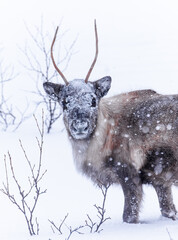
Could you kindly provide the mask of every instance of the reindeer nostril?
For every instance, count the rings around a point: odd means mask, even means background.
[[[88,129],[88,125],[87,128],[86,126],[84,130],[86,131]]]
[[[75,132],[79,131],[78,130],[78,128],[75,122],[74,124],[73,122],[72,127]]]
[[[73,125],[73,129],[76,133],[78,131],[76,127],[74,126]]]
[[[82,133],[87,131],[89,127],[89,125],[87,121],[74,121],[72,124],[73,131],[75,132]]]
[[[84,127],[84,131],[87,131],[89,127],[89,123],[87,122],[85,122]]]

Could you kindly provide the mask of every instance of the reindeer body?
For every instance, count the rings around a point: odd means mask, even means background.
[[[142,142],[138,139],[141,137],[137,134],[131,133],[132,127],[129,122],[127,122],[129,114],[130,107],[134,110],[133,105],[137,106],[140,102],[153,97],[154,95],[159,96],[154,91],[150,90],[142,90],[125,94],[121,94],[113,97],[101,99],[99,106],[98,113],[97,122],[95,130],[92,134],[91,138],[86,140],[81,140],[77,141],[70,136],[70,131],[68,131],[72,145],[73,153],[75,162],[78,169],[83,171],[87,175],[92,178],[93,182],[101,182],[106,184],[109,182],[118,182],[117,173],[112,171],[111,167],[115,165],[118,166],[122,163],[122,154],[126,156],[123,162],[125,163],[134,165],[138,171],[144,164],[146,160],[145,158],[145,154],[142,147]]]
[[[63,107],[64,111],[64,122],[72,145],[74,160],[77,167],[81,172],[89,177],[97,184],[103,184],[105,185],[114,183],[121,184],[125,197],[125,202],[123,218],[125,222],[133,223],[138,222],[138,217],[142,195],[142,184],[147,183],[152,184],[158,195],[162,215],[176,220],[176,210],[172,199],[171,186],[178,181],[178,95],[165,96],[158,94],[152,90],[141,90],[118,95],[113,97],[101,99],[97,100],[99,106],[91,107],[94,95],[102,96],[106,94],[110,87],[110,78],[106,77],[93,83],[89,82],[86,87],[82,80],[74,80],[65,88],[59,85],[48,83],[44,85],[46,92],[51,96],[58,96],[59,102]],[[95,93],[101,88],[104,94]]]
[[[101,100],[99,105],[98,118],[96,128],[92,135],[91,139],[77,141],[70,137],[73,149],[74,157],[77,168],[81,170],[95,181],[99,181],[106,184],[110,181],[113,182],[118,182],[117,169],[123,164],[130,164],[138,171],[148,172],[147,176],[143,175],[141,179],[145,182],[149,182],[149,176],[162,179],[163,182],[171,179],[174,183],[177,180],[175,174],[169,174],[170,166],[175,172],[176,157],[178,157],[178,150],[176,151],[177,146],[176,146],[178,135],[174,132],[178,132],[178,96],[162,96],[151,90],[142,90],[123,94]],[[155,151],[155,158],[158,158],[156,163],[151,162],[152,168],[145,169],[148,167],[148,160],[151,160],[151,153]],[[173,158],[171,163],[162,161],[166,153]],[[161,107],[166,109],[163,111],[160,109]],[[166,176],[164,172],[168,172]],[[164,154],[164,147],[166,152]],[[157,110],[159,106],[159,111]]]
[[[98,118],[98,123],[92,137],[89,141],[84,140],[78,141],[71,139],[75,162],[77,166],[82,172],[90,177],[94,182],[106,184],[111,183],[121,183],[125,196],[125,208],[123,218],[125,222],[138,222],[138,217],[139,203],[141,202],[142,194],[142,183],[149,183],[153,185],[157,192],[163,216],[169,217],[175,219],[177,213],[172,200],[171,189],[172,184],[178,181],[178,149],[177,145],[178,141],[178,95],[172,96],[162,96],[150,90],[143,90],[120,95],[106,99],[101,100],[99,107]],[[130,198],[129,202],[127,198]]]
[[[72,145],[74,160],[77,167],[81,172],[89,177],[97,184],[107,185],[112,183],[121,184],[124,194],[125,200],[123,218],[124,222],[133,223],[138,222],[139,216],[140,205],[142,198],[142,184],[146,183],[152,184],[157,193],[162,215],[175,220],[177,212],[173,203],[171,188],[172,185],[178,182],[178,95],[161,95],[152,90],[141,90],[127,93],[108,98],[102,98],[109,91],[112,79],[108,76],[93,82],[88,81],[89,76],[96,61],[98,51],[96,23],[95,21],[96,49],[96,53],[95,58],[85,80],[78,79],[68,82],[56,65],[53,57],[52,50],[55,40],[58,28],[57,28],[51,49],[52,60],[55,67],[63,79],[66,85],[47,82],[43,85],[46,92],[52,99],[58,101],[63,109],[63,119]]]

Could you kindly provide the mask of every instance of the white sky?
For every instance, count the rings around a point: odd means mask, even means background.
[[[170,91],[177,92],[175,85],[178,81],[178,0],[109,0],[49,0],[51,1],[37,0],[26,1],[24,0],[0,0],[0,43],[3,50],[1,58],[4,57],[6,61],[11,63],[18,67],[19,55],[17,46],[22,46],[28,37],[24,23],[25,21],[29,27],[39,26],[42,15],[44,20],[46,30],[53,34],[54,30],[54,26],[59,24],[62,18],[62,26],[63,30],[69,30],[67,41],[72,42],[78,34],[77,42],[75,47],[77,54],[73,56],[66,74],[68,79],[79,78],[84,78],[94,56],[94,42],[93,19],[97,18],[97,23],[99,35],[99,56],[97,64],[92,74],[91,79],[99,78],[105,75],[111,75],[113,79],[113,91],[115,91],[116,81],[121,83],[121,91],[130,90],[137,88],[146,88],[150,87],[164,92],[168,83]]]

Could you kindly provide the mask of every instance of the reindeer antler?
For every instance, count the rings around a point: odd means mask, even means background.
[[[67,80],[63,74],[57,66],[54,59],[53,54],[53,48],[56,38],[59,26],[58,28],[57,26],[55,33],[51,46],[51,58],[54,66],[57,71],[60,75],[64,81],[66,85],[68,85],[68,81]]]
[[[96,19],[94,22],[95,33],[96,45],[96,50],[95,57],[89,70],[85,79],[85,83],[87,83],[90,75],[93,69],[97,59],[98,53],[98,36],[97,32]]]

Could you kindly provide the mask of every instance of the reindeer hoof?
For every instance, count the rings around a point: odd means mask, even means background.
[[[129,215],[125,216],[124,214],[123,219],[123,221],[127,223],[137,224],[139,221],[137,216],[127,216]]]
[[[173,220],[178,220],[178,217],[177,212],[173,211],[168,212],[170,213],[164,212],[162,212],[162,216],[167,217],[165,218],[169,218]]]

